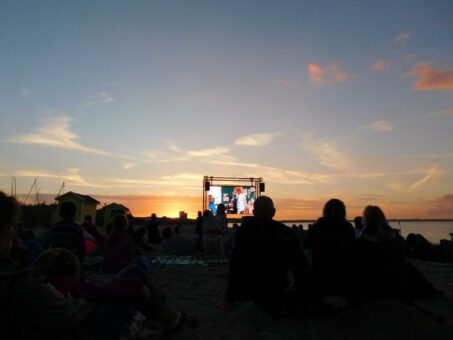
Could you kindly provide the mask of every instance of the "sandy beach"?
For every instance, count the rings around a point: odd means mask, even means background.
[[[154,277],[167,295],[170,304],[179,310],[196,316],[200,322],[199,328],[186,328],[179,334],[170,336],[174,339],[274,339],[453,339],[453,265],[442,265],[417,261],[412,261],[437,288],[445,292],[445,297],[416,303],[428,310],[441,315],[445,318],[445,324],[441,324],[430,316],[407,304],[394,302],[372,302],[351,307],[334,316],[322,317],[298,318],[274,321],[251,303],[245,303],[235,307],[229,314],[216,310],[216,302],[223,297],[227,282],[228,266],[163,265],[155,269]],[[149,253],[150,258],[154,258],[160,253],[158,250]],[[181,228],[185,230],[190,236],[189,229]]]
[[[157,281],[166,293],[170,303],[180,310],[197,316],[201,325],[195,329],[186,328],[179,334],[172,337],[176,339],[234,339],[241,338],[278,339],[426,339],[452,339],[453,332],[453,266],[439,266],[416,261],[415,265],[440,289],[447,293],[444,298],[417,302],[418,304],[433,312],[441,314],[447,322],[442,325],[430,317],[410,306],[394,302],[375,302],[353,307],[343,311],[339,315],[326,318],[313,317],[274,321],[251,303],[245,303],[235,308],[228,314],[218,311],[215,304],[222,297],[227,281],[228,266],[209,267],[176,265],[166,265],[156,270],[155,275]]]

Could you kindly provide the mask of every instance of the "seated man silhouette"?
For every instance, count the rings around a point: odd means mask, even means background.
[[[86,254],[85,244],[82,227],[74,221],[77,209],[75,203],[67,201],[61,204],[59,208],[59,214],[62,220],[52,226],[51,231],[50,243],[51,248],[63,248],[71,251],[76,254],[80,261],[83,261]]]
[[[301,303],[307,300],[303,297],[309,294],[309,286],[308,263],[300,248],[294,232],[288,227],[272,219],[276,211],[270,197],[262,196],[256,199],[253,212],[254,216],[245,220],[240,228],[236,232],[234,247],[230,259],[230,273],[229,282],[225,297],[225,301],[220,308],[228,311],[236,301],[253,301],[257,307],[275,317],[302,315],[301,310],[307,309]],[[292,272],[296,290],[292,293],[288,290],[289,286],[288,277],[288,272]]]

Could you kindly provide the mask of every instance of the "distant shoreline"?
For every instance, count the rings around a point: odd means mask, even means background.
[[[388,222],[453,222],[453,219],[419,219],[413,218],[411,219],[408,218],[404,219],[389,219]],[[302,222],[306,222],[304,223],[311,222],[316,222],[316,220],[310,219],[293,219],[291,220],[278,220],[278,221],[283,223]],[[353,220],[348,220],[349,222],[353,222]]]
[[[388,222],[453,222],[453,219],[426,219],[408,218],[403,219],[389,219]],[[295,222],[304,223],[313,223],[317,221],[317,219],[275,219],[282,223],[297,223]],[[178,222],[195,223],[196,219],[189,218],[181,221],[178,217],[172,218],[166,217],[166,221],[175,223]],[[243,218],[238,218],[236,217],[232,218],[228,218],[228,214],[227,216],[229,223],[241,222]],[[135,217],[141,220],[145,220],[149,219],[149,217]],[[348,220],[349,222],[353,222],[353,220]]]

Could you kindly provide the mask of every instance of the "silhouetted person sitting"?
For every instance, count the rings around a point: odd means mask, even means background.
[[[178,227],[175,227],[175,232],[173,233],[170,227],[166,227],[162,232],[163,237],[164,235],[164,240],[162,241],[161,248],[164,254],[185,256],[194,254],[196,248],[196,244],[185,238],[180,233],[176,232]]]
[[[399,235],[398,231],[390,227],[382,210],[376,206],[366,206],[363,215],[364,228],[360,238],[355,242],[354,255],[357,260],[358,269],[355,273],[355,282],[362,282],[355,292],[359,298],[385,299],[393,299],[411,301],[418,299],[433,298],[442,296],[443,292],[439,291],[425,278],[421,272],[405,259],[405,248],[404,239]]]
[[[410,233],[406,238],[406,243],[407,256],[413,258],[426,259],[424,260],[432,259],[432,250],[433,246],[426,238],[419,234]]]
[[[241,227],[236,230],[235,241],[230,260],[230,273],[229,282],[225,297],[224,309],[229,309],[237,301],[254,301],[257,306],[273,316],[287,316],[295,311],[289,308],[292,298],[288,296],[287,291],[289,287],[288,273],[292,271],[295,281],[295,286],[299,294],[308,293],[309,278],[308,271],[308,262],[299,247],[292,229],[274,220],[275,209],[272,201],[269,197],[261,196],[255,201],[253,213],[255,217],[245,219]]]
[[[360,216],[356,216],[358,217],[355,217],[353,221],[354,221],[354,227],[355,237],[357,240],[360,236],[363,229],[363,218]]]
[[[453,263],[453,241],[441,240],[439,245],[435,245],[430,243],[423,235],[419,234],[410,233],[406,238],[405,242],[406,246],[407,256],[410,258],[414,258],[421,259],[426,261],[441,262]]]
[[[213,256],[223,258],[225,257],[225,240],[224,233],[221,222],[218,218],[216,218],[210,210],[204,210],[204,220],[202,228],[203,241],[203,245],[205,254],[209,256]]]
[[[148,238],[148,242],[152,244],[156,244],[161,242],[162,241],[162,237],[160,235],[158,227],[159,224],[155,213],[153,213],[150,218],[149,222],[146,226]]]
[[[137,251],[141,249],[146,251],[150,251],[154,250],[154,247],[150,244],[146,242],[145,242],[144,238],[146,233],[146,228],[142,226],[140,226],[136,229],[135,230],[134,223],[134,219],[133,215],[129,213],[128,215],[127,213],[128,225],[126,231],[131,236],[134,241],[135,246]]]
[[[82,262],[86,253],[85,242],[81,226],[75,222],[76,207],[74,203],[70,202],[63,202],[59,208],[59,212],[61,219],[61,221],[54,225],[51,229],[51,233],[50,248],[63,248],[72,251],[79,259]]]
[[[177,331],[183,326],[182,314],[177,313],[165,303],[165,296],[158,286],[154,283],[150,275],[136,265],[128,266],[109,281],[98,282],[88,281],[80,278],[80,264],[77,258],[70,252],[64,249],[51,249],[42,254],[35,263],[33,267],[45,276],[46,280],[58,289],[61,293],[84,298],[94,303],[96,312],[94,316],[97,322],[93,324],[94,328],[99,327],[97,323],[104,324],[105,330],[96,338],[103,339],[115,339],[121,329],[130,320],[137,309],[147,318],[161,321],[169,331]]]
[[[133,238],[126,231],[129,222],[126,216],[122,214],[116,214],[112,222],[112,227],[114,227],[104,243],[104,253],[102,267],[103,272],[116,274],[121,270],[130,265],[135,253],[135,247]]]
[[[347,278],[351,259],[350,254],[355,237],[354,231],[352,226],[346,219],[346,209],[344,203],[337,199],[331,199],[325,205],[323,211],[323,217],[319,218],[305,234],[303,240],[303,249],[307,250],[311,253],[312,267],[318,293],[322,296],[345,296],[348,287]]]
[[[383,298],[387,299],[396,298],[404,299],[407,292],[406,281],[405,256],[404,241],[398,233],[389,226],[386,218],[382,210],[376,206],[368,206],[364,209],[363,216],[363,223],[364,227],[360,237],[355,243],[354,248],[354,256],[356,263],[356,269],[353,274],[360,277],[355,281],[362,283],[354,290],[358,297],[367,298]]]
[[[15,236],[18,213],[18,205],[15,199],[7,196],[0,190],[0,305],[2,309],[0,316],[0,332],[2,339],[41,338],[55,338],[76,331],[82,321],[87,319],[92,310],[92,306],[82,299],[75,299],[70,296],[64,296],[51,285],[44,282],[42,277],[21,266],[10,257],[10,251]]]
[[[84,219],[84,221],[81,225],[82,229],[89,233],[100,245],[105,240],[105,236],[101,234],[97,227],[93,224],[91,215],[86,215]]]

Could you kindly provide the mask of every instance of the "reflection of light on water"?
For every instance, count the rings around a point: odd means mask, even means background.
[[[426,239],[432,243],[439,243],[441,239],[450,239],[449,233],[453,232],[453,222],[435,221],[408,221],[406,222],[402,221],[399,226],[398,222],[391,222],[390,224],[393,228],[400,229],[402,237],[407,237],[408,234],[412,233],[419,234],[423,235]]]

